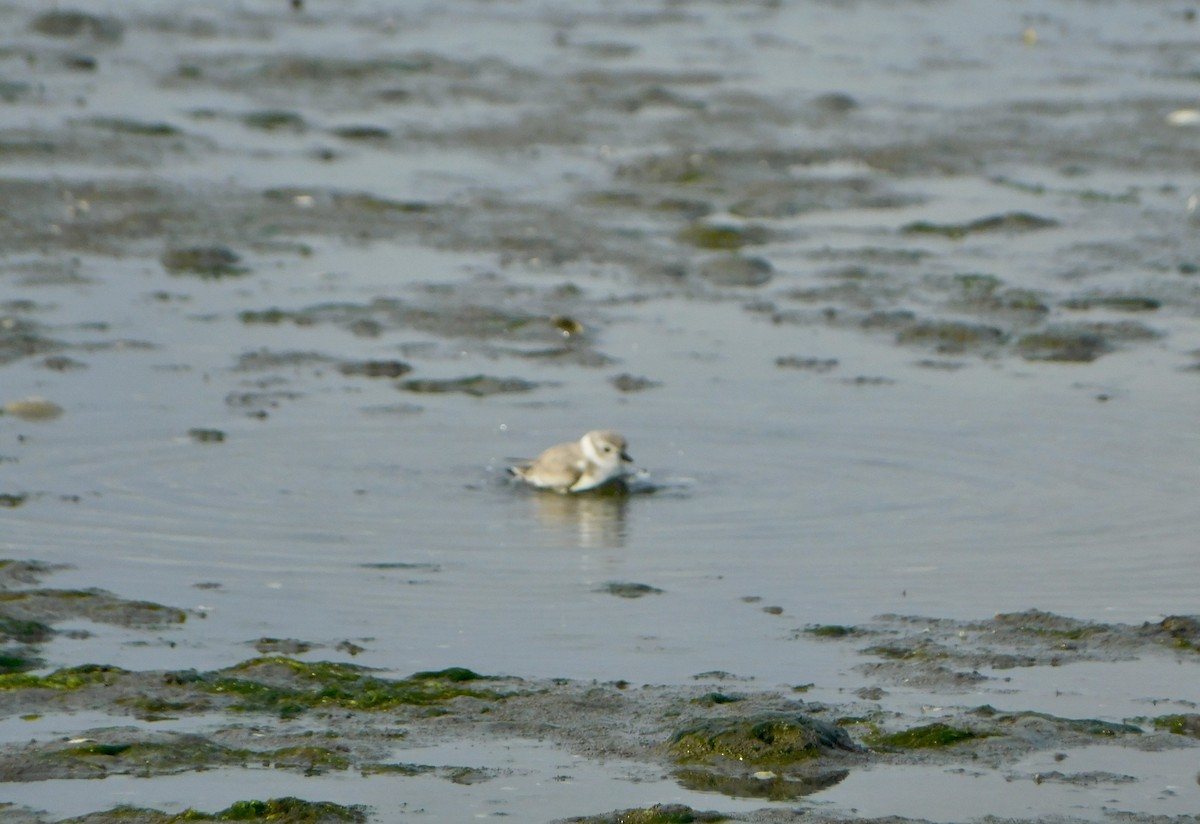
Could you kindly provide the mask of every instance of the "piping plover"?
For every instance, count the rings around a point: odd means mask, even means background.
[[[623,462],[631,462],[632,458],[626,452],[627,442],[621,434],[607,430],[595,430],[587,433],[577,442],[555,445],[542,452],[535,460],[510,467],[510,472],[534,487],[553,490],[560,493],[580,492],[594,489],[624,475]]]

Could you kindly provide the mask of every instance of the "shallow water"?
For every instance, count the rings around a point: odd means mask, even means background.
[[[883,612],[969,618],[1030,608],[1126,624],[1197,611],[1200,456],[1200,248],[1186,202],[1195,187],[1194,131],[1165,124],[1166,113],[1193,103],[1189,24],[1174,9],[1129,5],[960,3],[572,5],[570,12],[522,2],[274,7],[87,4],[125,23],[120,40],[28,34],[39,3],[7,3],[0,15],[8,39],[0,69],[12,85],[1,130],[5,254],[0,259],[0,320],[35,324],[45,349],[0,362],[0,403],[43,395],[66,410],[56,421],[0,420],[0,492],[28,496],[1,514],[0,554],[74,564],[53,586],[94,586],[193,610],[205,619],[154,634],[109,629],[47,645],[51,667],[94,660],[134,669],[221,667],[252,656],[251,640],[275,637],[366,647],[355,661],[399,673],[453,666],[522,675],[676,684],[718,669],[767,687],[810,682],[831,694],[860,685],[853,653],[794,638],[806,623],[853,623]],[[620,429],[657,491],[617,500],[536,495],[507,483],[505,463],[598,426]],[[762,256],[774,267],[760,286],[722,286],[703,266],[730,253],[693,246],[684,230],[708,224],[746,229],[741,257]],[[1105,324],[1093,360],[1044,360],[1020,338],[1062,325]],[[204,279],[163,269],[165,249],[214,244],[232,247],[249,274]],[[1164,677],[1112,664],[1088,713],[1121,718]],[[486,397],[401,391],[399,382],[478,375],[539,382],[531,392]],[[956,225],[1011,212],[1053,218],[1058,227],[944,236],[903,231],[917,221]],[[912,319],[996,328],[999,342],[924,337]],[[398,381],[342,375],[341,362],[399,358],[414,368]],[[911,808],[853,803],[863,813],[961,817],[971,810],[925,808],[918,792]],[[304,125],[270,130],[246,126],[245,114],[288,111]],[[663,592],[629,600],[604,591],[609,582],[647,583]],[[620,373],[660,383],[635,393],[613,388]],[[857,793],[897,797],[867,772]],[[387,132],[350,140],[334,130],[362,124]],[[276,324],[240,315],[277,309],[297,314]],[[1079,814],[1075,798],[1057,797],[1039,809]],[[70,69],[63,56],[94,55],[95,71]],[[47,369],[49,354],[67,355],[85,368]],[[129,127],[157,122],[177,130],[158,138]],[[198,443],[193,428],[222,430],[223,443]],[[99,117],[128,119],[115,133],[86,122]],[[583,334],[565,338],[556,316],[582,323]],[[1090,816],[1105,798],[1076,787]],[[1031,683],[1026,708],[1051,694]]]

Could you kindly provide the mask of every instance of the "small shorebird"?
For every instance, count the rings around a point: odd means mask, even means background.
[[[632,458],[626,453],[627,441],[621,434],[607,430],[595,430],[587,433],[577,442],[561,444],[547,448],[535,460],[511,466],[508,471],[532,486],[562,493],[580,492],[594,489],[624,475],[623,462],[631,462]]]

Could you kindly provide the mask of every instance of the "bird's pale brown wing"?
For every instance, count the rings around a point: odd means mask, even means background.
[[[575,484],[586,469],[586,461],[575,444],[564,444],[546,449],[527,470],[527,478],[531,475],[542,485],[565,489]]]

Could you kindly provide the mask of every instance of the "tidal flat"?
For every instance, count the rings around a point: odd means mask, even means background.
[[[1194,821],[1200,800],[1195,761],[1200,435],[1200,253],[1192,12],[1154,4],[943,2],[531,2],[91,2],[68,5],[11,0],[0,7],[0,513],[3,746],[5,820],[598,820]],[[622,431],[636,460],[626,495],[545,496],[511,483],[505,467],[597,427]]]

